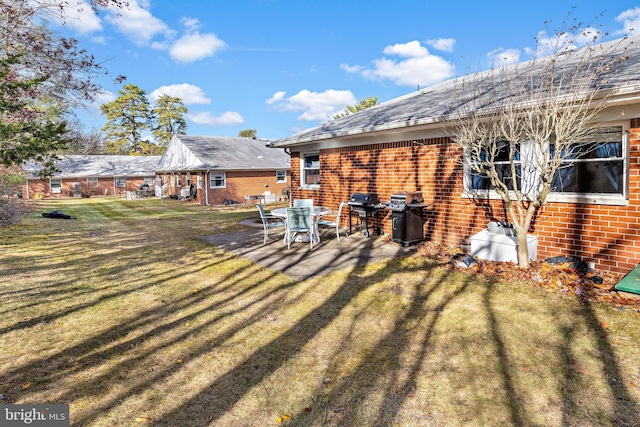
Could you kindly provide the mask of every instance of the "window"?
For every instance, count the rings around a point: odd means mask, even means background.
[[[144,177],[144,184],[147,184],[149,186],[153,186],[154,184],[154,177]]]
[[[190,173],[188,173],[185,175],[186,181],[186,186],[189,187],[190,187],[191,181],[191,177]]]
[[[302,178],[301,182],[303,186],[316,186],[320,185],[320,167],[319,154],[306,154],[303,156],[302,169]]]
[[[625,164],[623,152],[623,137],[622,127],[618,126],[600,128],[590,138],[589,144],[582,144],[572,147],[566,157],[565,165],[558,170],[552,182],[552,191],[560,193],[624,194],[625,170]],[[552,153],[554,147],[551,145]]]
[[[116,177],[116,187],[126,187],[126,177]]]
[[[175,186],[177,187],[181,187],[181,174],[177,174],[176,176],[175,174]]]
[[[568,148],[561,165],[553,177],[548,201],[621,205],[627,204],[628,184],[628,145],[627,140],[628,130],[626,125],[620,124],[595,129],[587,143],[580,143]],[[509,146],[505,143],[495,157],[496,170],[502,181],[506,183],[509,189],[513,189],[515,182],[524,194],[536,194],[541,185],[541,173],[536,159],[541,149],[534,143],[524,142],[518,145],[514,158],[516,176],[512,177],[509,159]],[[466,190],[472,193],[486,191],[486,197],[499,198],[492,187],[487,175],[473,171],[471,160],[467,159],[465,186]],[[550,156],[554,155],[554,143],[552,139],[549,144]],[[478,163],[489,160],[483,152]]]
[[[52,193],[56,193],[57,194],[61,193],[62,182],[61,179],[50,179],[50,188]]]
[[[210,175],[210,188],[226,188],[226,173],[224,172],[211,172]]]
[[[198,189],[202,189],[203,182],[203,178],[201,173],[198,173],[197,178],[197,187]]]
[[[286,171],[276,171],[276,182],[279,183],[286,183]]]
[[[506,184],[509,190],[513,190],[514,186],[514,180],[516,181],[518,188],[521,188],[521,170],[519,146],[516,147],[516,153],[514,153],[514,164],[516,167],[516,176],[512,177],[511,168],[509,144],[507,141],[497,143],[498,148],[498,152],[493,160],[489,158],[485,150],[481,151],[481,160],[477,163],[490,162],[495,163],[495,168],[501,181]],[[471,171],[470,167],[470,186],[472,190],[490,190],[494,189],[487,174]]]
[[[87,178],[86,183],[90,186],[98,187],[98,178]]]

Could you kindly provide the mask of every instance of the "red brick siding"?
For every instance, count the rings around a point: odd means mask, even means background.
[[[225,200],[232,200],[240,203],[244,203],[244,197],[248,195],[258,195],[268,191],[280,198],[283,190],[288,190],[290,186],[290,180],[289,171],[287,171],[287,179],[285,183],[276,183],[276,170],[260,170],[258,171],[226,171],[226,188],[209,188],[209,177],[206,173],[202,173],[203,179],[203,189],[198,189],[198,202],[204,205],[207,201],[205,191],[208,191],[208,203],[211,205],[222,205]],[[168,190],[168,194],[179,194],[181,189],[186,186],[186,173],[181,173],[181,181],[182,187],[178,188],[175,187],[175,178],[171,179],[171,173],[167,174],[169,183]],[[190,172],[191,182],[197,184],[197,172]],[[159,175],[164,179],[164,174]]]
[[[433,210],[425,214],[427,220],[424,227],[426,239],[456,246],[461,238],[468,237],[482,230],[490,219],[507,219],[503,204],[500,200],[475,201],[462,197],[463,171],[460,162],[461,150],[446,138],[428,139],[320,150],[321,185],[319,190],[300,189],[300,153],[291,153],[292,198],[313,198],[317,203],[337,209],[339,202],[348,199],[353,192],[377,192],[381,200],[388,200],[392,193],[403,190],[422,192],[426,202],[433,204]],[[629,206],[617,206],[577,203],[549,203],[539,211],[534,219],[530,232],[538,236],[538,259],[561,255],[596,262],[596,267],[625,274],[640,262],[640,198],[640,119],[631,120]],[[384,211],[379,215],[386,233],[390,232],[388,213]],[[344,215],[343,225],[348,221]]]
[[[87,183],[87,178],[78,178],[70,179],[62,178],[61,194],[52,193],[49,183],[50,179],[40,180],[29,180],[27,184],[23,185],[22,192],[23,198],[35,198],[38,193],[42,194],[45,197],[68,197],[73,187],[73,183]],[[115,178],[99,178],[96,190],[96,195],[115,194],[124,194],[125,191],[136,191],[144,182],[144,177],[126,177],[126,187],[115,187]]]

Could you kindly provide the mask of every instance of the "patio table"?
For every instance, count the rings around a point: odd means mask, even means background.
[[[314,206],[310,207],[313,224],[313,232],[314,244],[320,243],[320,238],[317,223],[317,219],[322,216],[332,213],[331,208],[322,206]],[[286,220],[287,216],[287,208],[278,208],[270,211],[271,215],[283,218]],[[300,237],[306,237],[305,235]]]

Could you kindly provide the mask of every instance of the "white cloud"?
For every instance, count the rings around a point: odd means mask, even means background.
[[[116,94],[110,91],[101,91],[96,93],[94,97],[95,99],[94,103],[99,105],[107,103],[114,101],[117,97]]]
[[[115,100],[117,96],[114,92],[108,91],[102,91],[94,93],[94,101],[87,105],[88,111],[92,114],[101,115],[100,108],[101,110],[101,105],[106,104]]]
[[[433,55],[417,41],[412,41],[407,43],[388,46],[382,51],[386,55],[394,55],[405,59],[382,58],[373,60],[373,68],[342,64],[341,68],[349,72],[359,72],[363,77],[373,80],[390,80],[401,86],[427,86],[447,79],[454,76],[455,66],[438,55]]]
[[[150,5],[147,1],[128,0],[128,7],[122,8],[109,8],[110,15],[106,16],[105,20],[115,27],[118,31],[126,35],[137,45],[141,46],[149,44],[152,39],[158,35],[163,35],[170,38],[174,33],[163,21],[153,16],[148,9]]]
[[[558,52],[574,50],[587,44],[596,41],[600,39],[601,33],[597,28],[591,27],[586,27],[573,33],[567,32],[550,36],[544,31],[540,31],[536,38],[536,49],[526,48],[524,51],[534,57],[544,57]]]
[[[172,58],[179,62],[190,63],[213,55],[218,51],[226,47],[226,43],[220,39],[213,33],[204,33],[195,32],[186,34],[179,39],[170,47],[169,52]]]
[[[623,26],[623,29],[615,32],[615,34],[634,34],[640,31],[640,7],[635,7],[635,8],[627,10],[619,14],[616,18],[617,21],[622,22]]]
[[[271,105],[283,100],[286,93],[285,91],[281,91],[277,92],[270,98],[266,100],[267,105]]]
[[[87,34],[103,30],[102,29],[102,25],[99,17],[94,12],[90,5],[84,0],[75,0],[77,1],[72,1],[63,8],[59,8],[60,15],[55,16],[54,20],[81,34]]]
[[[499,48],[487,53],[487,56],[490,62],[490,66],[493,68],[499,68],[503,66],[514,64],[519,62],[521,53],[518,49],[509,49]]]
[[[177,97],[181,99],[185,105],[196,104],[210,104],[211,100],[205,96],[205,92],[199,87],[191,84],[184,83],[182,84],[177,84],[161,86],[150,93],[149,98],[152,102],[156,102],[159,97],[164,94],[174,97]]]
[[[226,112],[219,116],[215,116],[209,112],[198,112],[200,113],[188,114],[187,117],[188,119],[197,124],[216,126],[231,126],[238,125],[244,123],[244,119],[239,113],[235,112]]]
[[[308,90],[302,90],[291,97],[285,98],[285,92],[278,92],[265,102],[274,106],[278,111],[289,111],[302,114],[297,117],[298,120],[307,121],[325,121],[329,119],[334,115],[344,110],[347,105],[352,105],[357,102],[355,97],[349,90],[343,91],[329,89],[323,92],[312,92]]]
[[[364,68],[363,67],[358,65],[352,66],[351,66],[347,64],[340,64],[340,68],[344,70],[349,73],[356,73],[362,70]]]
[[[384,55],[396,55],[401,57],[416,58],[424,57],[429,55],[429,51],[416,40],[410,42],[402,44],[397,44],[385,47],[383,51]]]
[[[446,52],[452,52],[455,44],[455,39],[451,38],[441,38],[437,39],[431,39],[426,41],[426,43],[435,49]]]

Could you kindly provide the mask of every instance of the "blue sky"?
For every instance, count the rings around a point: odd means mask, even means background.
[[[74,37],[108,69],[111,74],[101,79],[104,91],[93,106],[78,114],[87,128],[101,129],[107,119],[99,113],[99,105],[115,98],[122,85],[112,82],[117,75],[126,75],[127,81],[145,89],[152,103],[161,92],[182,98],[189,111],[187,117],[188,133],[193,135],[236,136],[242,129],[256,129],[259,138],[278,139],[319,124],[363,98],[374,97],[383,102],[462,74],[489,68],[494,60],[521,61],[529,59],[536,46],[533,38],[550,36],[567,22],[608,32],[603,40],[621,37],[640,27],[640,2],[618,0],[606,1],[459,1],[454,2],[423,0],[314,1],[294,0],[129,0],[129,8],[121,11],[105,10],[95,17],[89,7],[69,8],[62,33]]]

